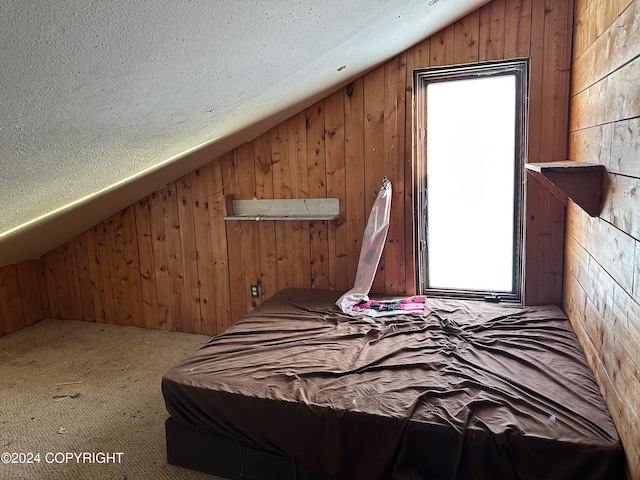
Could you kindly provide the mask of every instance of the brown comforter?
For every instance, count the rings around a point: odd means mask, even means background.
[[[424,316],[401,315],[376,319],[374,323],[342,314],[334,304],[341,292],[291,289],[282,291],[203,347],[191,358],[167,372],[161,383],[169,415],[183,425],[237,439],[273,452],[290,456],[329,474],[368,480],[387,478],[410,479],[442,478],[483,479],[620,478],[623,458],[617,433],[569,321],[557,307],[523,307],[451,300],[428,299]]]

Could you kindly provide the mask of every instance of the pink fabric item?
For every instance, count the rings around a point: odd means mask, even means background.
[[[386,316],[400,314],[415,314],[420,315],[424,313],[426,296],[422,295],[406,297],[397,299],[379,300],[374,300],[362,301],[352,307],[354,313],[356,313],[372,317]]]

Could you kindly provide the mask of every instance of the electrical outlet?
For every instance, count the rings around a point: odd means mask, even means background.
[[[259,290],[258,285],[253,284],[253,285],[250,286],[250,292],[251,298],[259,298]]]

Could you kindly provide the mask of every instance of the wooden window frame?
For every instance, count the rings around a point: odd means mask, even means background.
[[[525,255],[524,232],[525,216],[524,185],[525,165],[527,161],[528,103],[529,63],[527,59],[513,60],[415,70],[413,74],[414,93],[413,100],[413,133],[414,179],[414,196],[416,256],[416,285],[419,293],[441,297],[476,299],[496,302],[501,301],[521,304],[523,300],[524,282],[524,261]],[[426,87],[429,83],[455,80],[468,79],[499,75],[516,75],[516,123],[514,197],[514,237],[513,288],[512,292],[495,292],[476,290],[465,290],[430,288],[428,278],[428,255],[426,191],[427,180],[426,129]]]

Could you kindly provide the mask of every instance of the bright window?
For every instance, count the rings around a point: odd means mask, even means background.
[[[418,191],[421,201],[418,207],[419,282],[423,292],[454,296],[484,297],[514,301],[520,301],[522,262],[522,217],[521,210],[524,139],[524,94],[526,62],[510,62],[506,64],[497,64],[419,72],[416,77],[417,93],[417,154]]]

